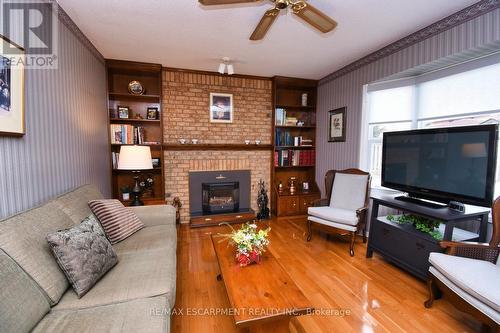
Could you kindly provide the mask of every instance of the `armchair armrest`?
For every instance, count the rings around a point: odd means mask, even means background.
[[[359,218],[362,214],[366,214],[367,210],[368,212],[369,207],[367,206],[360,208],[356,210],[356,214]]]
[[[312,204],[313,207],[319,207],[328,206],[329,204],[329,200],[326,198],[321,198],[323,199],[318,199],[313,201]]]
[[[445,249],[446,249],[446,253],[450,255],[463,257],[468,258],[481,260],[488,261],[495,264],[497,260],[500,253],[500,248],[492,246],[486,243],[466,242],[458,243],[460,242],[441,241],[440,246]]]

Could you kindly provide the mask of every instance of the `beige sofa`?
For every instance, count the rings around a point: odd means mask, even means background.
[[[170,332],[170,310],[174,307],[176,284],[176,242],[175,209],[171,206],[152,206],[132,208],[147,227],[114,246],[119,262],[85,295],[79,300],[52,255],[45,239],[47,233],[70,227],[77,224],[91,213],[87,205],[88,200],[103,198],[94,186],[86,185],[53,200],[42,206],[7,219],[0,222],[0,333],[17,332]]]

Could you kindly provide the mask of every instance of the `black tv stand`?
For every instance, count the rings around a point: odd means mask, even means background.
[[[454,211],[448,208],[436,209],[422,205],[422,201],[417,199],[418,203],[414,203],[415,198],[405,196],[403,200],[396,195],[371,194],[372,204],[370,227],[366,257],[371,258],[375,250],[386,259],[420,278],[425,280],[428,276],[429,264],[429,253],[434,252],[443,252],[438,240],[427,234],[419,231],[411,224],[399,224],[391,221],[386,216],[379,216],[379,210],[380,206],[393,209],[397,215],[403,214],[420,216],[428,219],[441,221],[445,225],[440,228],[443,235],[443,241],[452,241],[463,242],[467,241],[480,242],[486,242],[488,218],[490,212],[489,208],[466,205],[464,212]],[[478,224],[479,233],[461,230],[460,223],[474,221]],[[385,208],[383,215],[389,214]]]
[[[403,195],[393,198],[396,200],[417,204],[423,206],[434,209],[438,209],[447,208],[448,206],[444,204],[441,204],[428,201],[419,199],[414,197]]]

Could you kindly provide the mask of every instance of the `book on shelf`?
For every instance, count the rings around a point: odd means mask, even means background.
[[[286,116],[286,112],[285,110],[281,108],[277,108],[276,111],[276,119],[275,124],[278,126],[283,126],[284,124],[284,120]]]
[[[130,125],[111,124],[110,126],[111,144],[145,144],[144,137],[145,135],[143,127]]]
[[[278,126],[297,126],[298,121],[303,121],[301,122],[305,123],[307,122],[294,116],[287,116],[287,113],[285,109],[281,108],[277,108],[276,110],[275,117],[275,125]]]
[[[289,150],[283,150],[275,151],[274,162],[275,167],[303,166],[315,166],[315,150],[295,150],[291,149]]]
[[[290,132],[285,129],[281,129],[277,128],[276,131],[275,141],[275,145],[279,147],[285,146],[308,147],[312,147],[313,143],[312,139],[308,139],[303,137],[304,136],[292,136]]]
[[[117,152],[112,152],[112,167],[113,169],[117,169],[118,167],[119,155],[121,155]]]

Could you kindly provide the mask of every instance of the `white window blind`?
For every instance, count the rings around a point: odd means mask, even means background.
[[[407,86],[392,89],[388,89],[370,92],[369,95],[369,124],[378,123],[404,121],[410,121],[412,118],[414,86]]]
[[[413,78],[410,84],[407,78],[399,83],[402,85],[398,86],[399,81],[369,85],[366,90],[365,122],[364,143],[366,148],[361,149],[362,155],[360,159],[363,163],[361,167],[369,170],[373,177],[372,186],[380,186],[381,178],[381,165],[382,137],[383,132],[426,128],[449,127],[495,123],[500,124],[500,65],[498,61],[470,69],[470,63],[460,72],[460,68],[447,69]],[[500,195],[500,154],[498,154],[497,182],[495,192]]]
[[[500,109],[500,64],[496,64],[457,74],[435,80],[424,82],[418,85],[418,98],[419,106],[418,108],[419,118],[426,118],[447,117],[479,112],[491,111]]]

